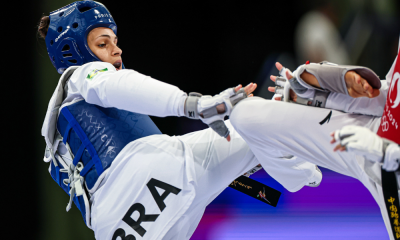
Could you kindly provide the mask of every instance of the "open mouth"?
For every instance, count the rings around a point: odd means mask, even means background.
[[[123,63],[118,61],[114,63],[113,66],[118,70],[120,70],[122,65],[122,64]]]

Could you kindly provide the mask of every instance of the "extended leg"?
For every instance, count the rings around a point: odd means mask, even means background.
[[[326,109],[309,107],[295,104],[280,102],[275,102],[258,98],[252,98],[240,102],[235,108],[230,118],[232,124],[249,145],[250,148],[268,173],[283,185],[294,185],[295,179],[290,179],[290,175],[295,175],[298,170],[293,162],[293,168],[279,168],[277,161],[286,161],[288,157],[294,156],[299,164],[308,161],[318,165],[349,176],[359,178],[363,171],[364,160],[356,161],[354,155],[347,153],[335,153],[332,151],[333,147],[330,143],[330,133],[335,130],[347,125],[356,125],[369,127],[371,129],[376,128],[379,123],[379,119],[363,115],[354,115]],[[270,156],[272,150],[277,158],[273,159],[263,156]]]

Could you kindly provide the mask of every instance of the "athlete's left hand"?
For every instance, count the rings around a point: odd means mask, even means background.
[[[338,142],[333,151],[346,151],[355,153],[355,154],[363,156],[370,161],[381,162],[383,157],[383,140],[377,135],[368,129],[363,127],[357,126],[346,126],[341,129],[331,133],[332,141],[331,139],[331,144]]]
[[[226,138],[229,143],[230,139],[230,136],[229,131],[223,122],[224,115],[225,116],[229,115],[232,110],[232,107],[239,102],[232,100],[233,95],[229,98],[231,98],[231,102],[233,102],[233,106],[228,106],[226,106],[226,103],[222,103],[216,106],[217,111],[218,115],[216,115],[210,118],[204,118],[203,114],[201,109],[199,109],[200,115],[202,121],[207,124],[215,131],[220,135],[223,137],[222,132],[228,131],[228,136],[227,134]],[[253,83],[251,83],[247,85],[244,89],[240,83],[237,87],[233,89],[236,95],[241,89],[245,93],[247,97],[253,97],[253,96],[252,92],[257,88],[257,84]],[[214,98],[219,96],[217,95],[211,98],[205,99],[205,101],[210,100]],[[209,104],[203,102],[203,104],[199,102],[200,106],[203,105],[207,106]],[[221,93],[222,94],[223,94],[227,91],[229,91],[229,89],[228,89]],[[219,124],[214,124],[219,121]]]
[[[240,84],[234,88],[230,88],[214,96],[208,95],[204,96],[198,93],[190,93],[186,99],[184,108],[185,114],[188,118],[199,119],[211,127],[216,133],[230,141],[229,129],[227,127],[224,122],[225,116],[229,116],[233,108],[233,106],[243,99],[249,97],[253,96],[252,92],[257,88],[257,84],[251,83],[243,88]]]
[[[257,84],[253,83],[251,83],[244,87],[244,90],[247,95],[247,97],[252,97],[254,96],[253,93],[256,88],[257,88]],[[224,113],[226,111],[225,108],[225,104],[220,104],[216,106],[216,108],[219,114]],[[234,88],[235,93],[237,93],[242,87],[242,85],[240,83],[238,86]],[[199,115],[202,116],[202,114]]]

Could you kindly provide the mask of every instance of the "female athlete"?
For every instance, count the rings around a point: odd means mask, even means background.
[[[229,121],[223,121],[224,116],[228,115],[235,104],[253,91],[257,85],[251,84],[244,88],[238,87],[229,89],[214,97],[197,94],[188,95],[175,87],[134,71],[125,69],[121,57],[122,51],[117,45],[117,28],[113,18],[104,5],[93,1],[81,1],[70,4],[51,13],[49,17],[43,17],[39,26],[39,32],[45,40],[50,59],[57,70],[62,75],[49,104],[42,130],[46,143],[45,161],[50,163],[49,170],[53,178],[70,196],[69,209],[73,201],[81,212],[87,226],[94,230],[96,239],[189,239],[197,226],[207,205],[237,177],[259,163],[244,141],[231,126]],[[175,137],[163,135],[147,115],[160,116],[185,116],[202,121],[209,125],[209,129]],[[294,191],[300,189],[316,176],[320,182],[322,176],[317,174],[313,164],[304,164],[295,168],[303,179],[288,188]],[[289,161],[283,165],[274,167],[291,166]]]

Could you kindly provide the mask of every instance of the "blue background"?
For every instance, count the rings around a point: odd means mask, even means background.
[[[238,240],[255,239],[284,240],[288,239],[309,240],[385,240],[389,238],[378,207],[372,196],[358,180],[338,174],[326,169],[322,169],[323,175],[323,180],[320,186],[315,188],[306,187],[295,193],[289,192],[262,170],[252,175],[252,178],[283,192],[276,208],[248,196],[233,189],[228,188],[209,205],[203,218],[192,239],[196,240],[215,239],[221,240],[234,239]]]

